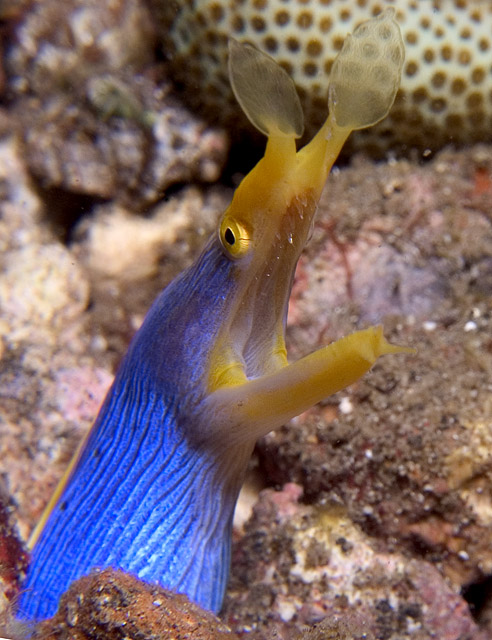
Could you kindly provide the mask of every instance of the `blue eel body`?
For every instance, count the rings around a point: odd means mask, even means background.
[[[159,295],[133,340],[91,431],[75,456],[31,538],[32,558],[18,607],[18,618],[36,621],[53,615],[70,582],[96,568],[114,567],[185,594],[206,609],[217,612],[222,604],[229,571],[233,511],[255,440],[363,376],[381,355],[412,351],[386,342],[380,326],[357,331],[290,364],[287,359],[285,328],[288,304],[297,261],[310,235],[313,219],[328,173],[351,130],[367,127],[384,117],[394,101],[404,60],[404,46],[391,8],[361,25],[347,40],[330,72],[329,115],[317,135],[299,151],[295,142],[303,133],[303,115],[293,82],[275,60],[246,44],[230,42],[229,68],[232,86],[247,116],[268,138],[264,156],[240,184],[200,257]]]
[[[216,459],[222,446],[215,440],[207,447],[207,438],[187,429],[199,409],[204,392],[202,385],[203,371],[200,367],[214,342],[228,301],[228,288],[233,286],[235,263],[225,257],[215,237],[207,246],[198,261],[165,289],[154,302],[123,361],[94,426],[70,482],[48,520],[32,553],[30,568],[18,608],[19,618],[40,619],[55,614],[60,597],[73,580],[87,573],[91,567],[119,567],[148,581],[168,585],[188,594],[206,609],[217,611],[221,605],[229,571],[232,516],[244,469],[234,475],[235,481],[225,483]],[[246,459],[242,452],[237,461]]]

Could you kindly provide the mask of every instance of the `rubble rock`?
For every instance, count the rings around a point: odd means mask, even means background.
[[[45,191],[61,190],[96,199],[113,200],[141,209],[158,200],[169,186],[177,182],[218,180],[227,148],[225,135],[193,116],[171,97],[171,88],[155,58],[152,18],[142,0],[116,0],[109,4],[91,0],[44,1],[35,0],[16,25],[6,60],[7,81],[17,125],[25,146],[25,156],[29,169]]]
[[[39,624],[31,637],[35,640],[119,640],[123,637],[132,640],[237,640],[237,636],[215,616],[188,600],[186,596],[174,593],[154,585],[150,585],[122,572],[108,569],[98,573],[94,573],[75,582],[61,599],[58,613],[51,619]]]

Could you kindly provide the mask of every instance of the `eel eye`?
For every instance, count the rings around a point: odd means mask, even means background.
[[[234,220],[228,219],[224,219],[220,227],[219,234],[222,246],[227,254],[232,258],[239,258],[245,255],[248,251],[251,239],[250,234],[246,228],[240,223]]]

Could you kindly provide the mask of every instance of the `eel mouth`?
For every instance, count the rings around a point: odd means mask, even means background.
[[[238,273],[238,286],[228,325],[230,344],[248,380],[274,372],[288,363],[284,341],[288,305],[297,263],[303,249],[311,234],[316,204],[316,199],[307,193],[304,197],[297,196],[293,198],[278,221],[276,230],[269,230],[256,250],[254,258],[254,266],[250,263],[243,273]]]

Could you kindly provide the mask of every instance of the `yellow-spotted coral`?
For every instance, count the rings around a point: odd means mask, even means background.
[[[273,56],[293,77],[299,92],[309,131],[319,126],[325,116],[327,78],[346,35],[363,21],[381,12],[385,6],[394,6],[406,48],[406,58],[401,85],[392,110],[383,123],[359,134],[356,144],[379,150],[404,145],[411,147],[435,149],[450,142],[461,143],[490,140],[492,136],[492,2],[487,0],[306,0],[151,0],[160,18],[165,52],[174,75],[182,84],[188,96],[202,112],[207,111],[226,120],[238,119],[237,110],[229,88],[226,70],[228,36],[253,44]]]

